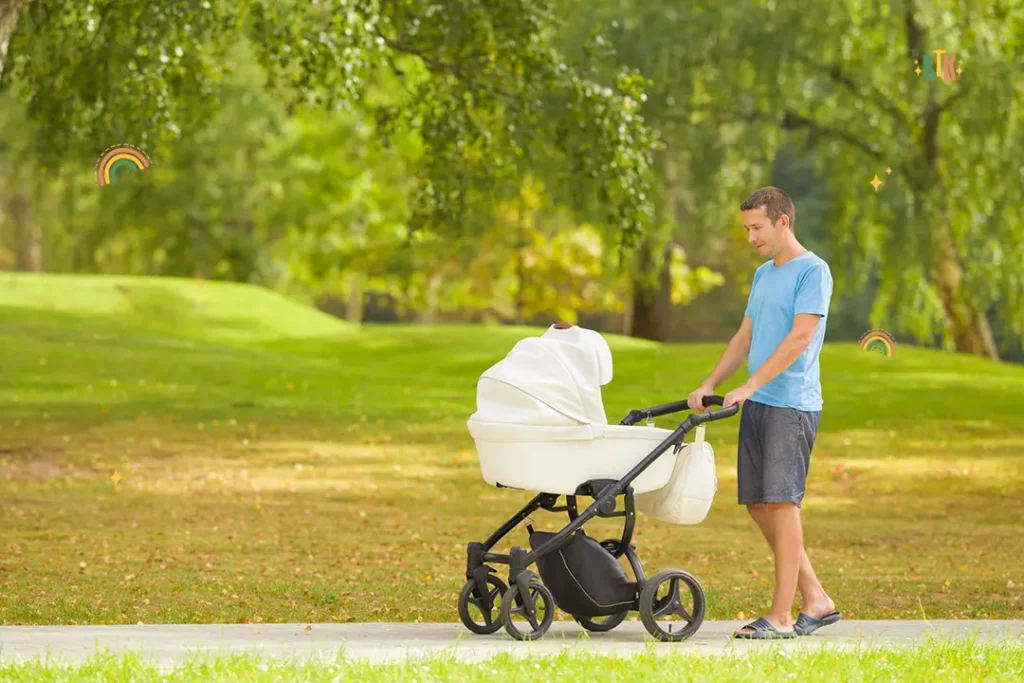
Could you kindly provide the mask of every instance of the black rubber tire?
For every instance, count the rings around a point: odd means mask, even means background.
[[[522,641],[530,641],[539,639],[547,632],[553,621],[556,607],[553,596],[549,589],[534,577],[529,584],[529,589],[534,598],[535,607],[538,597],[544,604],[544,614],[542,619],[534,630],[529,632],[522,632],[511,619],[512,611],[517,601],[522,605],[522,600],[516,600],[520,590],[517,585],[513,583],[503,597],[501,605],[501,621],[507,633],[515,639]]]
[[[631,612],[627,610],[619,613],[604,617],[589,617],[573,615],[574,620],[582,627],[589,632],[607,632],[612,630],[622,623]],[[601,619],[601,621],[595,621],[595,619]]]
[[[676,569],[668,569],[660,572],[644,583],[640,596],[639,604],[641,619],[647,631],[657,640],[663,642],[680,642],[692,636],[701,626],[705,616],[706,604],[704,592],[697,579],[687,572]],[[657,622],[654,602],[661,584],[675,579],[688,588],[694,602],[693,612],[684,627],[678,631],[664,631]]]
[[[492,612],[496,618],[492,618],[490,624],[476,622],[469,612],[469,598],[475,592],[476,586],[475,580],[469,579],[462,589],[458,599],[458,613],[463,624],[471,631],[479,635],[487,635],[495,633],[502,628],[501,609],[501,600],[507,591],[507,586],[501,579],[493,574],[488,574],[487,583],[498,590],[498,599],[492,602]]]

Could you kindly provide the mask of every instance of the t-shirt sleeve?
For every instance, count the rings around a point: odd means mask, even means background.
[[[823,317],[827,315],[833,288],[833,282],[830,271],[826,263],[821,262],[808,269],[801,277],[797,285],[795,301],[794,314],[817,314]]]

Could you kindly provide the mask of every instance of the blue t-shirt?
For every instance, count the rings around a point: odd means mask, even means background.
[[[825,334],[826,322],[833,286],[833,280],[827,263],[812,252],[806,252],[777,267],[772,260],[763,264],[755,271],[745,315],[752,318],[752,338],[748,361],[749,372],[753,374],[769,358],[792,328],[795,314],[805,313],[821,315],[810,343],[801,355],[787,368],[752,394],[749,399],[774,406],[809,411],[821,410],[823,404],[819,372],[819,355]]]

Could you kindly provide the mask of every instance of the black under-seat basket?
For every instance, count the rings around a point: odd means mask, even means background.
[[[629,578],[617,559],[594,539],[588,536],[580,529],[562,544],[560,548],[553,550],[537,560],[537,566],[542,581],[550,590],[559,609],[576,616],[595,617],[612,615],[635,608],[637,598],[637,583]],[[529,539],[531,548],[535,550],[555,536],[553,532],[531,531]]]

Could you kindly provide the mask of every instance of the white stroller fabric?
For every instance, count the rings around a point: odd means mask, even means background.
[[[564,335],[571,330],[559,330],[552,327],[541,338],[527,338],[518,342],[506,358],[486,371],[478,382],[478,410],[473,418],[484,421],[529,426],[553,426],[590,427],[573,433],[598,437],[607,421],[601,399],[600,386],[611,380],[611,353],[600,334],[587,330],[595,336],[576,334]]]
[[[647,426],[608,425],[600,391],[613,377],[612,356],[607,343],[599,333],[574,326],[563,330],[552,326],[542,336],[520,340],[505,358],[484,372],[477,385],[477,410],[468,421],[468,428],[475,441],[484,479],[492,485],[570,495],[584,482],[595,479],[620,479],[672,433],[668,430]],[[670,485],[674,472],[694,480],[687,484],[687,495],[702,489],[710,499],[715,488],[712,459],[711,480],[698,481],[707,468],[677,467],[678,456],[670,448],[631,483],[635,494],[657,491]],[[677,515],[667,500],[650,499],[651,514]],[[693,512],[683,516],[692,520]]]

